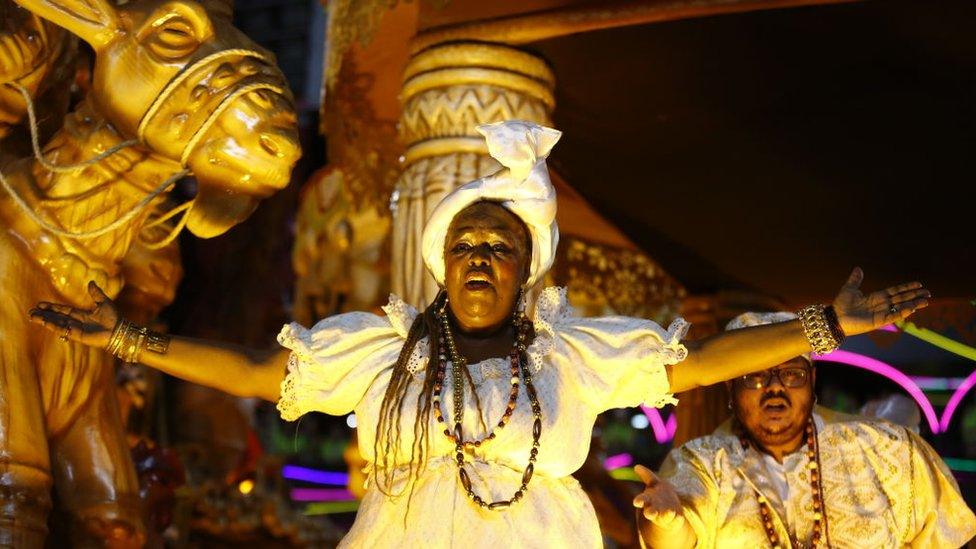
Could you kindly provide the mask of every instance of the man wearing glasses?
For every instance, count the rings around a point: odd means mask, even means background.
[[[642,541],[647,547],[791,547],[960,547],[976,534],[976,518],[963,500],[956,483],[942,460],[922,438],[904,427],[880,420],[842,414],[817,406],[814,391],[816,371],[809,356],[800,356],[763,372],[748,375],[728,383],[733,418],[710,435],[693,440],[669,453],[657,477],[642,465],[636,468],[648,486],[634,499]],[[788,313],[746,313],[731,321],[727,330],[785,321],[796,317]]]

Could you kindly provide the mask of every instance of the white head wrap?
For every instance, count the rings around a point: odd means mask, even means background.
[[[485,137],[489,154],[503,166],[502,170],[459,187],[445,197],[434,209],[424,228],[422,238],[422,254],[426,265],[438,284],[444,286],[445,274],[444,248],[448,229],[455,216],[469,205],[481,201],[497,202],[521,219],[529,230],[532,248],[532,255],[526,287],[531,287],[543,277],[553,263],[559,235],[556,220],[556,195],[550,180],[545,159],[562,134],[557,130],[521,120],[509,120],[502,122],[478,126],[476,130]]]
[[[725,330],[730,331],[748,327],[772,324],[790,321],[798,318],[795,314],[788,312],[747,312],[737,316],[727,324]],[[805,353],[800,355],[812,364],[811,353]]]

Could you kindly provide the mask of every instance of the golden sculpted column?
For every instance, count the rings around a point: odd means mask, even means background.
[[[498,170],[500,166],[488,156],[483,139],[475,130],[477,125],[516,118],[552,126],[551,114],[554,107],[554,74],[541,58],[512,47],[495,44],[461,42],[439,45],[421,51],[412,57],[405,71],[401,95],[403,106],[399,127],[400,137],[406,149],[402,158],[403,170],[397,182],[392,204],[394,210],[392,260],[392,291],[415,306],[425,305],[436,295],[437,285],[425,270],[420,253],[421,231],[431,210],[450,191],[460,185]]]

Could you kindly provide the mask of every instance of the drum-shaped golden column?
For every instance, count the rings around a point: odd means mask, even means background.
[[[392,290],[414,306],[426,305],[437,293],[437,285],[427,273],[420,252],[421,231],[432,208],[455,187],[498,170],[500,166],[488,156],[484,138],[474,130],[477,125],[511,119],[521,119],[552,126],[551,115],[554,105],[554,75],[545,61],[535,55],[504,45],[480,43],[451,43],[432,47],[415,54],[405,70],[402,92],[403,108],[399,126],[400,137],[406,147],[403,159],[403,171],[398,180],[393,201],[394,212],[392,274]]]

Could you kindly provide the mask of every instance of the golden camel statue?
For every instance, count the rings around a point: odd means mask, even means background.
[[[135,476],[115,402],[112,360],[106,353],[59,340],[27,325],[25,313],[37,301],[60,301],[88,307],[87,282],[93,280],[115,297],[124,285],[123,260],[174,182],[187,173],[195,174],[198,191],[169,235],[147,247],[168,247],[182,226],[201,237],[217,236],[247,217],[261,200],[287,184],[291,168],[300,154],[292,102],[283,77],[270,56],[231,25],[227,4],[168,0],[134,0],[118,8],[106,0],[17,0],[26,9],[65,28],[92,45],[96,55],[91,91],[37,158],[21,159],[5,167],[0,203],[0,278],[4,290],[0,302],[0,525],[0,545],[43,546],[53,481],[60,503],[70,518],[75,543],[108,542],[118,545],[139,545],[144,538]]]

